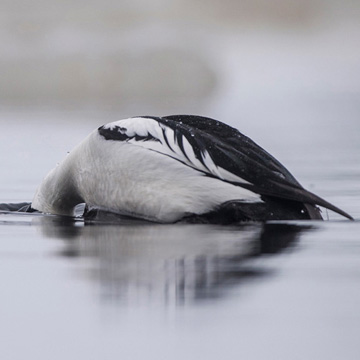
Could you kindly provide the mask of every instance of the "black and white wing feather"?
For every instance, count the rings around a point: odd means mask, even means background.
[[[98,131],[106,140],[123,141],[169,156],[185,165],[193,168],[207,176],[211,176],[242,187],[259,194],[265,196],[296,201],[313,205],[319,205],[332,210],[346,217],[351,218],[347,213],[314,194],[304,189],[285,167],[266,151],[237,130],[223,123],[206,117],[183,115],[174,115],[163,117],[139,117],[122,120],[102,126]]]
[[[141,117],[122,120],[102,126],[98,131],[107,140],[116,140],[121,141],[148,149],[172,158],[209,176],[213,176],[222,180],[232,182],[241,182],[245,183],[246,181],[232,173],[228,173],[225,169],[215,163],[204,141],[204,134],[197,129],[173,120],[165,118],[145,117]]]

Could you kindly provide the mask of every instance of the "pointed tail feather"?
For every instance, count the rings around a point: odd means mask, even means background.
[[[333,211],[349,219],[350,220],[354,220],[353,217],[346,212],[327,201],[315,194],[303,188],[297,188],[283,184],[276,184],[285,190],[282,197],[287,198],[291,200],[301,201],[308,204],[321,206]]]

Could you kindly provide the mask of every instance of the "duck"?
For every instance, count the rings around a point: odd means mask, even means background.
[[[124,216],[160,223],[173,223],[183,221],[213,223],[230,223],[246,221],[295,220],[309,219],[322,220],[319,205],[352,220],[348,213],[302,187],[292,174],[274,157],[238,130],[220,121],[196,115],[172,115],[163,117],[153,116],[139,116],[111,122],[96,129],[68,154],[64,160],[48,173],[38,188],[30,207],[43,213],[68,216],[74,216],[74,209],[79,204],[85,203],[87,212],[99,210]]]

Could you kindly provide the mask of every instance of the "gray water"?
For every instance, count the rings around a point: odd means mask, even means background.
[[[325,222],[296,221],[238,226],[193,225],[161,225],[129,221],[121,225],[101,224],[85,225],[81,219],[69,220],[60,217],[35,214],[0,214],[0,282],[1,286],[0,329],[2,342],[0,350],[2,359],[219,359],[358,359],[360,352],[358,337],[360,329],[360,233],[359,221],[351,222],[324,210]],[[2,173],[0,191],[2,201],[29,201],[43,175],[95,125],[98,120],[87,121],[78,116],[78,121],[65,121],[71,115],[28,114],[8,113],[2,115],[2,123],[7,124],[0,136],[3,147],[0,168],[7,170]],[[359,164],[354,154],[359,154],[359,142],[332,142],[330,150],[324,151],[319,140],[316,154],[306,161],[302,156],[293,156],[289,167],[299,173],[307,186],[311,186],[320,194],[343,208],[359,220]],[[303,146],[292,142],[292,153],[301,153]],[[289,159],[284,150],[279,156]],[[284,137],[282,147],[289,141]]]

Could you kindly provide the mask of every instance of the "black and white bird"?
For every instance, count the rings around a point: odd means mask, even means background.
[[[205,222],[226,223],[247,220],[258,221],[296,219],[322,219],[318,206],[326,207],[352,220],[350,215],[302,187],[286,168],[267,152],[237,130],[219,121],[204,117],[185,115],[173,115],[164,117],[141,116],[113,122],[102,126],[93,132],[81,143],[54,169],[46,176],[36,193],[32,203],[32,208],[45,213],[64,215],[73,215],[75,206],[80,203],[86,203],[88,209],[96,209],[162,223],[171,223],[186,219]]]

